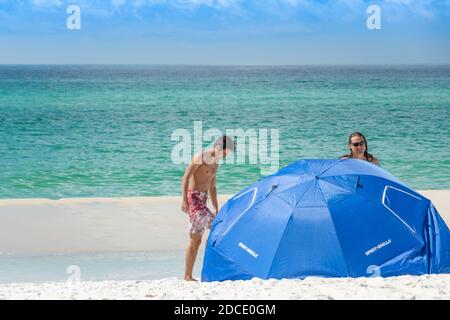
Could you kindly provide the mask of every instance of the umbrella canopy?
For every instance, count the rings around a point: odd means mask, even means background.
[[[366,161],[348,159],[344,160],[300,160],[286,167],[275,174],[264,178],[240,192],[226,203],[219,212],[213,224],[207,245],[202,272],[202,281],[246,280],[255,277],[264,279],[273,278],[303,278],[309,276],[338,277],[395,276],[408,274],[419,275],[433,273],[450,273],[450,231],[430,201],[381,168]]]

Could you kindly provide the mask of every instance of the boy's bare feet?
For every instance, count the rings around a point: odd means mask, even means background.
[[[185,276],[184,281],[197,282],[198,282],[198,280],[192,277],[186,277]]]

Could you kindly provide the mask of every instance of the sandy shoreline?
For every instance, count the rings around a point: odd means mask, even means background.
[[[56,200],[42,199],[22,199],[0,200],[0,254],[20,255],[25,254],[53,254],[76,253],[135,251],[168,251],[183,250],[188,240],[187,225],[188,216],[180,211],[180,197],[141,197],[139,198],[81,198]],[[221,196],[219,200],[220,204],[224,203],[229,196]]]
[[[180,211],[180,197],[169,197],[106,198],[86,198],[53,200],[45,199],[24,199],[0,200],[0,254],[44,254],[67,253],[108,252],[133,251],[154,251],[183,250],[187,241],[187,216]],[[420,191],[424,196],[431,199],[446,222],[450,225],[450,190]],[[219,205],[223,204],[230,196],[224,195],[219,197]]]

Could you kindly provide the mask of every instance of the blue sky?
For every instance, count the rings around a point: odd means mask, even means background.
[[[450,64],[450,0],[290,0],[103,0],[98,1],[76,0],[0,0],[0,63],[87,63],[162,64],[278,65],[289,64]],[[67,7],[75,3],[81,7],[81,30],[70,30],[66,29]],[[366,23],[368,16],[365,9],[372,4],[380,5],[382,30],[368,30]]]

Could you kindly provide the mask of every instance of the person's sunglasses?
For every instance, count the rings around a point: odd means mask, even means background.
[[[352,143],[353,148],[354,147],[363,146],[365,145],[365,141],[363,141],[356,143]]]

